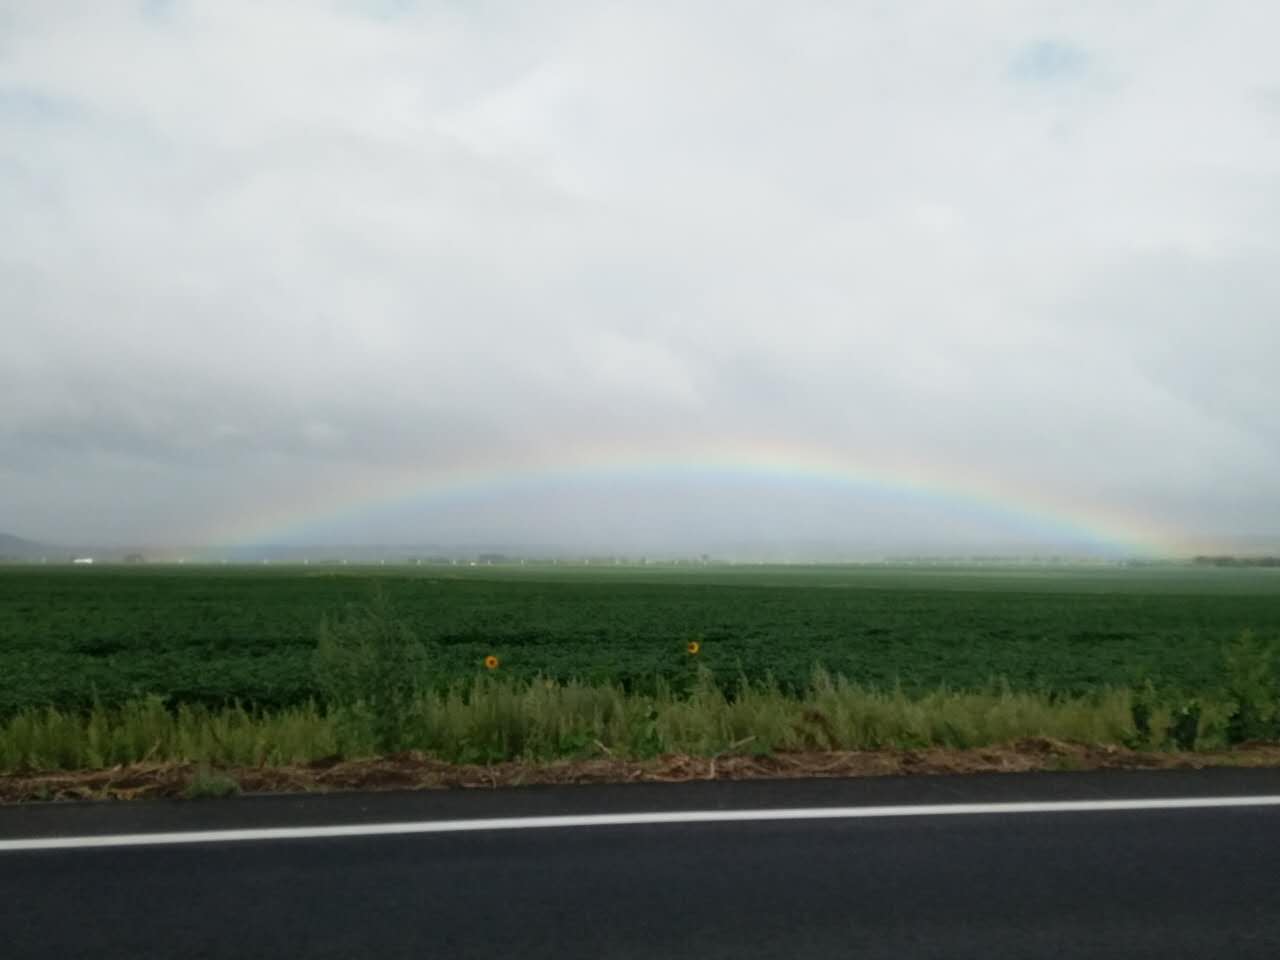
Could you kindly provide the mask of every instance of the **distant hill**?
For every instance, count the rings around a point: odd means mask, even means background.
[[[48,547],[39,543],[6,533],[0,532],[0,560],[21,560],[34,559],[46,555],[49,551]]]

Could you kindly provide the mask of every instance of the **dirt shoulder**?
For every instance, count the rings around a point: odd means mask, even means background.
[[[1246,744],[1228,751],[1191,753],[1134,751],[1121,748],[1078,744],[1032,737],[1005,746],[963,750],[944,749],[783,753],[765,756],[700,757],[677,755],[636,762],[610,758],[567,760],[542,763],[507,762],[488,765],[451,765],[414,752],[373,759],[255,768],[229,768],[215,773],[230,778],[242,793],[295,793],[365,790],[495,788],[530,785],[804,778],[1119,769],[1195,769],[1219,766],[1280,766],[1280,744]],[[209,774],[192,764],[140,764],[83,772],[32,772],[0,776],[0,803],[98,799],[177,798],[191,795],[193,782]]]

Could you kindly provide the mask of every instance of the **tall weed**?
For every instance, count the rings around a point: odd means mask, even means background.
[[[336,620],[322,619],[312,665],[317,685],[343,725],[342,738],[359,742],[366,733],[379,751],[389,752],[404,748],[404,731],[426,678],[428,662],[426,648],[403,621],[397,619],[385,594],[379,592],[370,605],[349,608],[345,616]]]

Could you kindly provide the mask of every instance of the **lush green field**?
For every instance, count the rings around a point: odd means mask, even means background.
[[[1191,693],[1218,690],[1222,681],[1222,644],[1249,627],[1263,637],[1280,637],[1280,570],[1171,568],[743,567],[691,568],[437,568],[245,568],[199,567],[0,568],[0,716],[28,706],[112,704],[152,692],[207,706],[234,700],[266,708],[300,703],[317,694],[311,660],[321,619],[341,617],[348,605],[368,603],[378,590],[425,644],[438,685],[476,677],[487,653],[501,658],[500,675],[619,682],[632,689],[650,689],[659,675],[681,682],[692,673],[686,643],[697,637],[703,644],[697,660],[724,683],[772,676],[785,686],[803,686],[817,662],[859,684],[912,690],[985,688],[997,677],[1015,688],[1077,694],[1108,685],[1140,686],[1148,677],[1161,689]]]

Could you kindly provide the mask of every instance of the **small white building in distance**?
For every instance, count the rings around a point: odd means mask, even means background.
[[[94,564],[94,559],[91,557],[77,557],[72,560],[72,564],[89,565]]]

